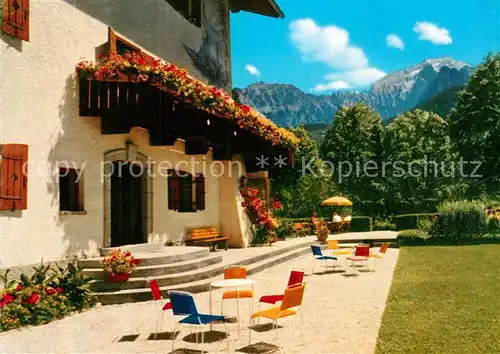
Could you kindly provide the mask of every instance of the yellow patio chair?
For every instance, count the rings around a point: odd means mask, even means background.
[[[348,248],[343,248],[345,249],[340,248],[339,241],[337,240],[328,240],[328,249],[333,251],[335,256],[342,255],[348,255],[348,256],[352,255],[352,250]]]
[[[251,327],[249,327],[249,346],[251,343],[251,333],[255,318],[263,317],[272,320],[274,325],[274,329],[276,333],[279,351],[281,354],[281,347],[279,335],[278,320],[281,318],[297,315],[299,320],[302,342],[305,344],[303,332],[303,322],[300,307],[302,303],[305,287],[305,282],[300,284],[296,284],[288,287],[285,291],[281,305],[253,313],[250,318],[251,322]]]

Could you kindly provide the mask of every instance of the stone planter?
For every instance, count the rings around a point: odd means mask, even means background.
[[[125,282],[129,279],[130,275],[131,274],[126,273],[114,274],[108,273],[107,276],[107,280],[110,282]]]

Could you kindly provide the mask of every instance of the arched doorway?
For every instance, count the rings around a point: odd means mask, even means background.
[[[104,247],[115,247],[132,244],[146,243],[152,227],[151,212],[152,208],[151,187],[151,177],[148,173],[147,157],[138,153],[132,160],[126,149],[117,149],[105,154],[104,184],[105,194],[105,230]]]

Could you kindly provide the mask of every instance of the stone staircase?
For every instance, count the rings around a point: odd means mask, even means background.
[[[211,252],[205,247],[165,247],[160,243],[153,243],[136,245],[122,246],[122,249],[131,251],[140,262],[137,268],[127,282],[119,283],[108,282],[100,265],[101,257],[79,260],[79,266],[83,268],[83,273],[96,279],[90,283],[90,289],[97,295],[102,304],[114,304],[152,300],[151,293],[147,283],[148,278],[156,278],[164,295],[169,290],[182,290],[194,293],[208,291],[210,282],[222,275],[225,266],[233,264],[247,265],[249,275],[250,275],[303,255],[310,253],[310,239],[304,239],[303,241],[280,247],[263,248],[261,252],[254,252],[245,256],[244,250],[235,250]],[[101,249],[101,256],[109,255],[113,248]]]

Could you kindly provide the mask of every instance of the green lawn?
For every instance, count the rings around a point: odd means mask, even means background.
[[[413,353],[500,353],[500,245],[478,245],[476,246],[450,246],[402,247],[400,253],[378,339],[376,353],[394,353],[398,352]]]

